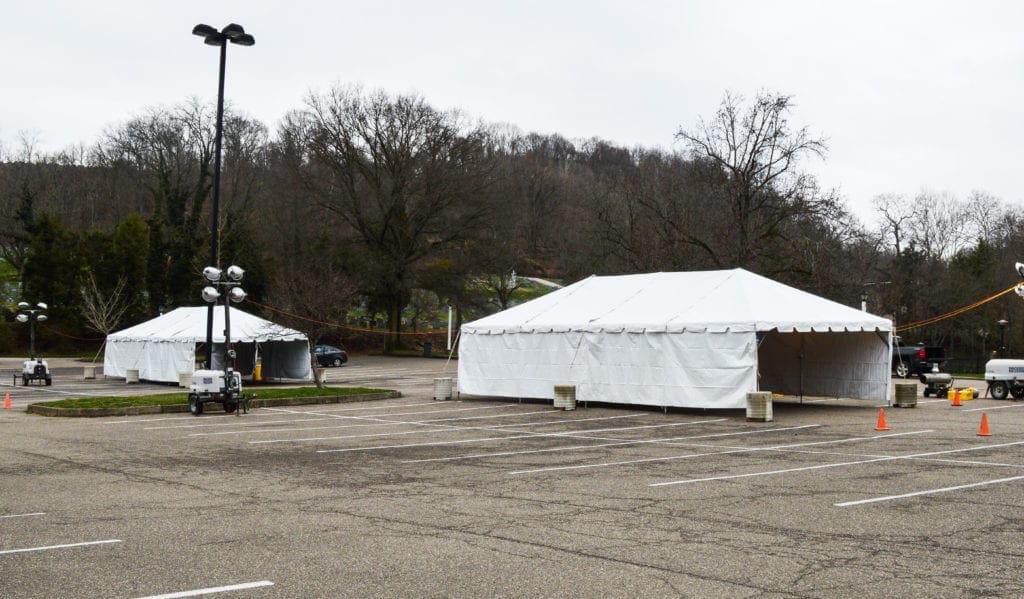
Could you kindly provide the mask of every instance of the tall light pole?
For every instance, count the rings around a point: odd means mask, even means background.
[[[1000,358],[1005,358],[1006,351],[1005,340],[1005,331],[1006,327],[1009,323],[1009,321],[1005,319],[1000,319],[997,323],[1000,328]]]
[[[879,281],[877,282],[869,282],[863,283],[863,288],[860,296],[861,304],[861,309],[863,312],[867,312],[867,300],[869,299],[868,292],[868,288],[871,287],[881,286],[891,284],[891,281]]]
[[[18,303],[19,312],[16,317],[16,320],[23,323],[28,322],[30,325],[30,360],[35,360],[34,346],[35,332],[34,330],[36,321],[43,321],[47,320],[47,316],[43,312],[48,309],[48,305],[42,302],[37,303],[35,307],[31,307],[29,303],[23,301]]]
[[[215,143],[214,170],[211,216],[211,254],[209,266],[216,268],[218,263],[219,244],[218,231],[222,135],[223,131],[223,115],[226,50],[228,42],[244,46],[252,46],[255,42],[253,35],[246,34],[242,26],[232,23],[218,31],[209,25],[201,24],[195,26],[192,33],[204,38],[205,44],[220,47]],[[213,304],[208,306],[206,345],[207,349],[206,360],[206,369],[212,368]]]

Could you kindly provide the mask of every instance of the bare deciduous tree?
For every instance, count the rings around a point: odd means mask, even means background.
[[[325,94],[310,97],[301,127],[312,162],[306,181],[316,186],[315,201],[341,219],[353,231],[367,258],[364,264],[370,295],[377,297],[387,310],[389,334],[386,351],[402,347],[401,316],[425,259],[472,234],[490,208],[486,194],[492,182],[495,165],[484,129],[468,126],[457,113],[438,111],[416,96],[390,96],[382,92],[367,94],[351,88],[336,88]]]
[[[108,293],[104,293],[97,284],[94,274],[90,271],[85,278],[82,294],[82,315],[91,328],[106,335],[110,334],[118,326],[131,304],[132,299],[130,294],[126,292],[127,280],[123,277],[119,279],[116,284]]]
[[[766,253],[783,234],[782,225],[794,217],[816,214],[835,199],[829,195],[822,195],[813,176],[798,169],[802,160],[826,155],[825,139],[812,136],[807,128],[791,129],[787,117],[793,106],[792,97],[763,91],[744,109],[742,97],[726,94],[714,118],[709,122],[701,120],[693,131],[681,129],[676,136],[687,148],[693,160],[711,162],[724,176],[722,187],[724,204],[729,218],[731,243],[722,249],[727,255],[717,257],[716,262],[723,265],[752,266],[766,258]]]
[[[880,231],[882,239],[890,239],[891,246],[896,256],[901,255],[912,235],[911,231],[913,216],[913,208],[910,202],[903,196],[896,194],[883,194],[874,198],[873,203],[875,210],[881,218]]]

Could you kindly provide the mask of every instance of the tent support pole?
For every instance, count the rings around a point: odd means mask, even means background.
[[[799,383],[800,403],[803,404],[804,394],[803,390],[804,370],[804,345],[805,339],[804,334],[801,334],[801,348],[799,356],[799,374],[800,378]]]

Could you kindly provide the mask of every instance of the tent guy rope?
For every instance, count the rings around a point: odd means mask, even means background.
[[[894,327],[895,332],[901,332],[929,325],[954,317],[972,310],[991,302],[1014,291],[1021,283],[1017,283],[1004,290],[996,293],[970,304],[961,307],[947,313],[926,319],[905,325]]]

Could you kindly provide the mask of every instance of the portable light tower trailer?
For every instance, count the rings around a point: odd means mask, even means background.
[[[233,370],[195,370],[193,374],[189,390],[189,412],[197,416],[202,414],[204,403],[220,403],[226,413],[234,413],[240,406],[247,411],[246,399],[242,393],[242,382],[240,373]]]

